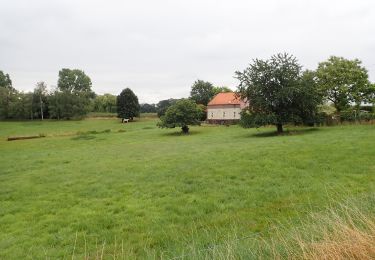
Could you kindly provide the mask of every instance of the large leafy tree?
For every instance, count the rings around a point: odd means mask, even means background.
[[[117,109],[118,117],[121,118],[131,119],[131,120],[135,117],[139,116],[140,111],[140,107],[139,103],[138,98],[131,89],[127,88],[123,90],[122,91],[118,97],[117,95]]]
[[[316,72],[319,87],[324,94],[324,96],[328,101],[332,102],[338,112],[339,113],[349,107],[353,103],[357,104],[358,108],[361,103],[370,101],[374,94],[374,90],[368,79],[368,73],[366,69],[361,66],[361,61],[357,59],[352,60],[344,59],[346,58],[332,56],[326,61],[320,63]]]
[[[9,74],[6,74],[2,71],[0,71],[0,87],[8,89],[13,89],[12,85],[12,81],[11,80]]]
[[[53,91],[49,97],[50,111],[50,116],[53,118],[62,119],[81,118],[85,116],[90,110],[91,99],[92,100],[96,94],[91,90],[92,84],[91,80],[82,70],[76,69],[69,69],[65,68],[59,71],[59,77],[57,87],[55,91]]]
[[[12,82],[10,78],[9,74],[6,74],[2,71],[0,71],[0,119],[5,119],[9,117],[10,115],[10,106],[12,102],[16,97],[17,92],[12,86]]]
[[[236,77],[240,82],[238,89],[238,93],[241,98],[248,101],[248,107],[242,114],[241,124],[245,127],[255,127],[272,124],[276,126],[278,133],[283,133],[283,124],[290,123],[311,123],[315,115],[320,99],[317,91],[313,73],[309,72],[303,73],[300,65],[294,56],[285,53],[274,55],[268,60],[255,59],[243,72],[236,71]]]
[[[190,98],[196,102],[198,104],[202,104],[206,106],[215,94],[214,87],[212,83],[201,80],[196,80],[198,81],[195,81],[191,89],[190,96]]]
[[[75,92],[91,92],[92,83],[90,78],[84,73],[84,71],[77,69],[71,69],[63,68],[63,69],[59,71],[59,75],[58,84],[57,86],[60,91]]]
[[[166,112],[165,115],[160,118],[161,121],[158,124],[159,127],[164,128],[170,128],[181,127],[183,133],[188,134],[189,132],[189,125],[200,125],[200,119],[202,111],[194,101],[187,99],[181,99],[174,104],[169,107]]]

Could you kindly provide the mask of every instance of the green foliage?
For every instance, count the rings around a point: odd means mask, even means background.
[[[175,99],[171,98],[170,99],[164,100],[159,101],[157,105],[156,104],[157,111],[157,115],[159,118],[164,115],[167,110],[171,105],[175,104],[178,100],[179,99]]]
[[[43,82],[38,82],[35,87],[33,93],[33,102],[32,106],[33,112],[33,118],[39,118],[43,120],[45,117],[49,117],[48,110],[48,96],[47,85]]]
[[[220,93],[232,92],[234,91],[229,88],[225,86],[221,86],[223,87],[213,87],[213,95],[212,97]]]
[[[49,110],[50,118],[61,120],[59,119],[81,119],[86,116],[90,109],[90,101],[91,93],[81,92],[72,93],[68,91],[62,91],[55,90],[49,97],[48,101],[49,105]]]
[[[19,92],[12,87],[0,87],[0,119],[33,119],[34,115],[34,110],[33,93],[27,93]]]
[[[97,95],[93,101],[93,107],[92,111],[94,112],[111,113],[116,113],[117,111],[117,98],[115,95],[109,94],[106,94],[102,95]]]
[[[333,116],[332,115],[336,114],[337,110],[336,109],[333,105],[329,104],[323,104],[318,106],[318,113],[324,113],[325,115],[329,115]]]
[[[138,98],[131,89],[127,88],[121,92],[119,96],[117,96],[117,109],[118,117],[121,118],[133,119],[135,117],[139,116],[140,112],[140,106],[138,100]]]
[[[60,91],[73,93],[74,92],[91,92],[92,83],[90,78],[81,70],[77,69],[71,69],[63,68],[63,69],[59,71],[59,77],[57,86]]]
[[[318,107],[322,104],[323,96],[319,90],[317,85],[316,78],[316,73],[308,70],[305,70],[302,74],[299,80],[298,90],[293,98],[295,99],[295,103],[293,105],[296,109],[296,116],[294,119],[293,123],[298,124],[303,124],[312,126],[316,122],[318,121]]]
[[[197,107],[199,108],[200,112],[200,121],[205,121],[207,118],[207,106],[201,105],[203,104],[198,104]]]
[[[152,104],[144,103],[140,105],[140,112],[143,113],[157,113],[157,108],[155,104]]]
[[[194,100],[197,104],[202,104],[206,106],[215,94],[214,86],[210,82],[206,82],[202,80],[199,80],[195,81],[191,89],[190,95],[190,99]]]
[[[4,74],[4,72],[0,70],[0,119],[7,119],[9,116],[10,105],[11,103],[14,99],[14,95],[16,92],[14,88],[12,86],[12,82],[10,78],[9,74]]]
[[[82,71],[78,70],[62,69],[59,73],[58,88],[49,95],[45,82],[38,82],[33,92],[27,93],[19,92],[12,87],[9,75],[4,76],[2,72],[0,74],[0,80],[5,87],[0,87],[0,119],[39,119],[50,118],[63,119],[82,118],[87,114],[90,109],[90,104],[94,94],[91,90],[91,79]]]
[[[187,99],[181,99],[167,109],[166,114],[159,119],[161,120],[157,125],[162,128],[170,128],[181,127],[184,133],[189,133],[189,125],[200,125],[200,119],[202,115],[202,110],[198,107],[196,103],[191,100]]]
[[[0,119],[5,119],[9,118],[10,113],[10,109],[11,103],[15,101],[16,95],[17,92],[12,89],[7,88],[3,87],[0,87]]]
[[[33,117],[33,94],[31,93],[15,92],[13,95],[12,101],[9,106],[8,117],[10,119],[32,119]]]
[[[0,88],[13,89],[12,84],[12,82],[10,78],[9,74],[5,74],[4,72],[0,70]]]
[[[249,107],[242,113],[241,122],[242,126],[247,127],[255,127],[272,124],[277,126],[278,132],[282,132],[282,125],[291,122],[296,124],[301,123],[309,124],[313,123],[317,112],[317,106],[321,101],[321,97],[317,90],[313,72],[307,71],[302,74],[301,67],[294,56],[286,54],[273,55],[270,60],[264,60],[256,59],[251,63],[249,67],[242,72],[237,71],[236,76],[240,83],[238,88],[238,92],[241,98],[249,101]]]
[[[341,111],[340,116],[340,120],[342,121],[351,122],[368,121],[375,120],[375,113],[370,112],[366,111],[359,111],[355,109],[348,109],[350,110]]]
[[[91,80],[83,71],[77,69],[73,69],[73,70],[65,68],[59,71],[59,76],[57,89],[50,94],[48,98],[49,110],[50,118],[61,119],[80,119],[86,116],[91,109],[92,100],[95,95],[91,88],[92,85]]]
[[[375,88],[369,83],[367,70],[361,66],[361,61],[357,59],[350,60],[340,57],[332,56],[326,61],[320,63],[316,72],[318,85],[324,96],[328,101],[332,102],[339,113],[343,110],[348,109],[353,101],[358,106],[363,102],[371,102],[374,96]]]

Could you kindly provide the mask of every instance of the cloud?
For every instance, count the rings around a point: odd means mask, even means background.
[[[254,58],[266,58],[278,52],[286,51],[295,55],[306,68],[314,69],[319,61],[325,60],[331,55],[337,55],[349,58],[360,58],[369,70],[371,79],[375,81],[375,3],[370,0],[357,1],[353,0],[332,1],[286,0],[244,1],[205,0],[115,1],[48,1],[36,0],[32,1],[10,0],[3,2],[0,11],[0,69],[10,74],[16,88],[27,91],[32,89],[37,81],[45,80],[49,85],[56,85],[58,72],[63,67],[83,69],[92,79],[94,90],[99,93],[107,92],[117,94],[125,87],[131,87],[143,102],[156,102],[163,98],[187,96],[193,82],[198,78],[210,81],[217,85],[227,85],[235,89],[237,82],[233,77],[236,70],[242,70]]]

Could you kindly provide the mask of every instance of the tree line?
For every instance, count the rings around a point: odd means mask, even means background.
[[[332,108],[330,117],[335,117],[342,121],[352,121],[354,116],[354,120],[375,120],[374,106],[375,98],[375,85],[369,81],[368,72],[359,59],[350,60],[340,57],[332,56],[326,61],[320,63],[315,71],[303,70],[295,56],[285,53],[279,53],[266,60],[255,59],[242,71],[235,72],[235,76],[239,82],[236,95],[247,103],[246,109],[242,110],[240,123],[243,127],[248,128],[270,125],[275,125],[278,133],[282,133],[284,124],[305,125],[311,126],[323,123],[327,118],[327,112],[324,108]],[[187,100],[182,100],[169,107],[157,126],[164,128],[181,127],[184,133],[188,133],[188,125],[195,125],[200,124],[198,110],[198,106]],[[198,81],[192,87],[190,99],[196,103],[205,106],[215,93],[212,84],[206,82]]]
[[[56,87],[49,91],[47,89],[47,85],[43,82],[38,82],[32,92],[21,92],[17,90],[12,86],[12,82],[9,75],[0,71],[0,119],[43,119],[47,118],[60,119],[83,118],[89,112],[91,103],[96,94],[91,90],[92,85],[91,80],[83,71],[75,69],[62,69],[59,73],[59,79]]]
[[[342,120],[346,119],[345,114],[353,114],[370,119],[375,119],[373,107],[366,111],[361,110],[365,104],[373,104],[375,100],[375,85],[369,81],[368,72],[358,59],[350,60],[340,57],[332,56],[326,61],[320,63],[315,71],[303,70],[297,59],[292,55],[285,53],[274,55],[268,60],[255,59],[244,71],[236,71],[236,77],[240,83],[238,89],[238,95],[249,103],[247,109],[242,112],[241,123],[242,127],[257,127],[267,125],[275,125],[278,133],[283,133],[283,125],[292,123],[296,125],[300,124],[309,125],[320,124],[324,118],[324,111],[321,110],[322,106],[332,106],[334,110],[333,116]]]
[[[255,59],[242,71],[235,72],[235,76],[239,82],[236,92],[237,96],[248,103],[248,107],[242,112],[240,124],[244,127],[257,127],[265,125],[275,125],[279,133],[283,132],[283,125],[291,123],[296,124],[314,125],[322,122],[322,117],[329,110],[332,116],[342,120],[375,119],[373,108],[375,96],[375,85],[369,81],[368,72],[359,59],[350,60],[340,57],[332,56],[326,61],[319,63],[316,70],[303,70],[295,56],[284,53],[273,55],[269,60]],[[93,92],[91,79],[82,70],[74,69],[61,69],[59,73],[57,86],[48,92],[45,82],[38,82],[32,92],[25,93],[16,90],[13,86],[9,75],[0,71],[0,119],[62,119],[83,118],[90,112],[116,113],[119,118],[132,119],[142,113],[156,113],[161,118],[160,127],[182,127],[184,132],[188,132],[188,125],[196,124],[206,119],[206,107],[209,101],[217,94],[221,92],[233,92],[228,87],[218,87],[209,82],[201,80],[195,81],[191,88],[190,95],[187,99],[176,99],[172,98],[160,101],[156,104],[139,103],[138,98],[131,89],[126,88],[117,96],[111,94],[97,95]]]
[[[110,94],[97,95],[92,90],[92,83],[90,78],[84,71],[77,69],[69,69],[65,68],[59,71],[57,86],[49,90],[45,82],[41,81],[36,84],[33,91],[29,92],[24,92],[16,90],[13,86],[10,76],[2,71],[0,71],[0,119],[15,119],[19,120],[38,119],[80,119],[85,117],[89,112],[108,113],[117,113],[119,118],[127,118],[132,119],[142,113],[156,113],[160,117],[164,115],[168,107],[180,100],[172,98],[160,101],[156,104],[151,104],[145,103],[139,104],[138,98],[131,89],[127,88],[122,91],[118,96]],[[191,98],[199,104],[207,105],[207,102],[218,92],[231,90],[225,87],[215,87],[210,83],[198,79],[193,85]],[[200,117],[204,120],[205,115],[203,106],[202,105]]]

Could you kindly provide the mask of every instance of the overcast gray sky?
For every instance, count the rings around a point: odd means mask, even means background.
[[[305,68],[315,69],[318,62],[326,59],[331,55],[335,55],[361,59],[369,71],[371,81],[375,81],[375,0],[227,0],[154,0],[120,1],[67,0],[63,1],[45,0],[0,0],[0,70],[10,74],[14,87],[20,90],[32,90],[37,81],[45,81],[50,87],[57,84],[58,71],[62,68],[78,68],[84,70],[92,79],[94,91],[101,94],[106,93],[118,94],[123,88],[130,87],[138,96],[141,102],[156,102],[161,99],[188,96],[192,83],[197,79],[207,80],[219,86],[225,85],[235,89],[237,82],[233,77],[236,70],[243,70],[253,58],[266,58],[278,52],[288,52],[295,55]]]

